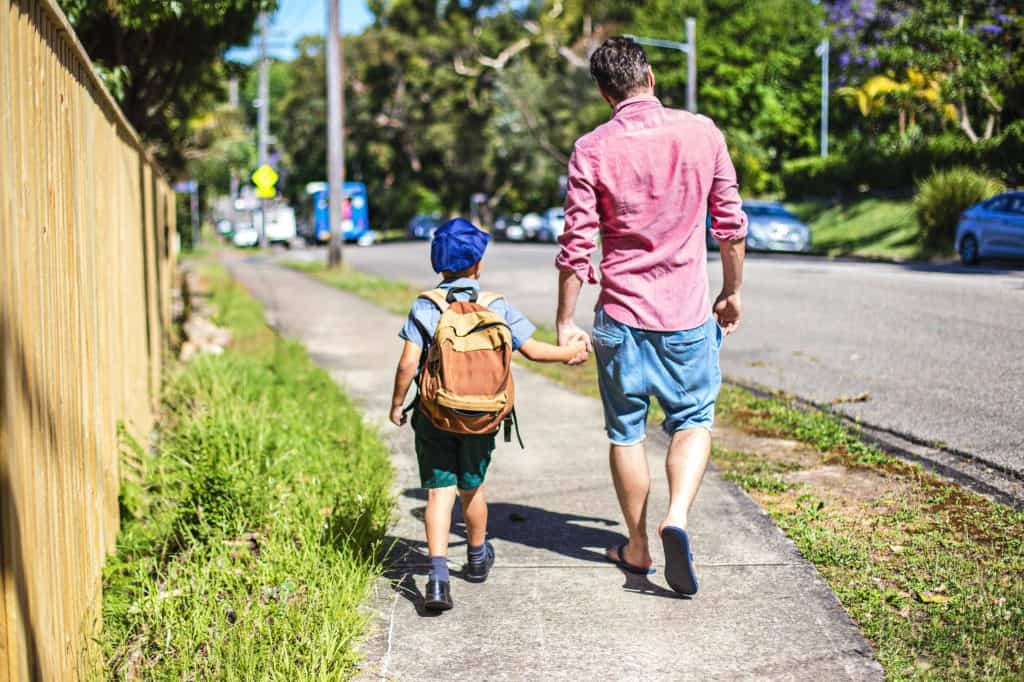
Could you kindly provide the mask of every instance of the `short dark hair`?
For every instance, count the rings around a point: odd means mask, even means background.
[[[613,36],[605,41],[590,57],[590,73],[605,93],[614,99],[620,101],[628,98],[648,86],[649,63],[642,47],[631,38],[623,36]]]

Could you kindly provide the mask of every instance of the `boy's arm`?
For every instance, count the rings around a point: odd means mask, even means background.
[[[423,349],[414,342],[406,340],[396,371],[390,415],[391,422],[398,426],[403,425],[408,418],[403,413],[405,397],[418,369]]]
[[[531,361],[540,362],[559,362],[575,364],[579,364],[587,359],[587,347],[583,342],[578,340],[564,346],[557,346],[530,338],[520,346],[519,350],[522,355]]]

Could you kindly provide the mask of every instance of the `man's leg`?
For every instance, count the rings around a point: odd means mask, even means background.
[[[649,550],[646,523],[647,504],[650,485],[650,477],[644,444],[642,441],[636,444],[626,446],[618,445],[610,445],[610,467],[614,485],[620,506],[625,520],[628,536],[628,543],[619,558],[634,566],[648,569],[653,563]]]
[[[673,434],[666,459],[666,468],[670,497],[668,513],[659,527],[659,536],[664,526],[674,526],[685,530],[687,526],[688,514],[699,489],[710,454],[711,444],[710,432],[706,428],[698,427],[678,431]]]
[[[428,498],[424,521],[425,521],[429,557],[446,557],[448,553],[448,546],[452,511],[456,495],[456,486],[451,486],[428,489]]]

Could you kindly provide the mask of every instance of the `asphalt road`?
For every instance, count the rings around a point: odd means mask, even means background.
[[[722,355],[723,372],[736,380],[785,391],[821,404],[860,396],[866,401],[839,403],[839,410],[870,425],[941,445],[1024,475],[1024,268],[983,268],[844,262],[794,256],[750,255],[745,272],[743,323],[740,330],[726,340]],[[557,278],[552,264],[557,248],[551,245],[498,243],[490,247],[483,276],[484,288],[504,293],[535,322],[554,323]],[[429,246],[425,241],[346,249],[346,258],[354,267],[429,288],[437,280],[429,265]],[[576,319],[589,328],[597,287],[586,287]],[[720,268],[715,254],[708,266],[714,292],[720,283]]]

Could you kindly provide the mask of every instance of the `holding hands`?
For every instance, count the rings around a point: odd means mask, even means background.
[[[581,364],[586,361],[592,349],[592,344],[589,335],[581,328],[573,322],[558,325],[558,345],[573,351],[572,357],[566,360],[566,364],[573,366]]]

